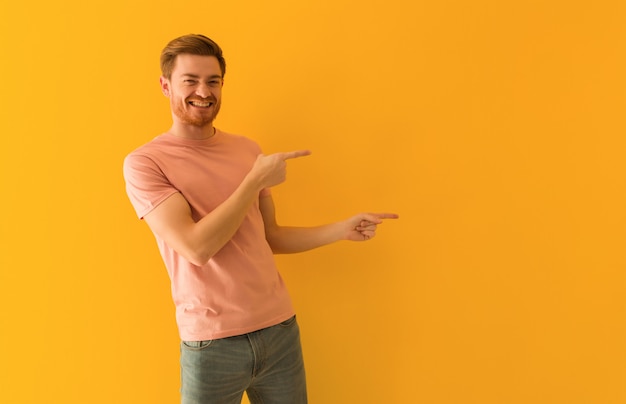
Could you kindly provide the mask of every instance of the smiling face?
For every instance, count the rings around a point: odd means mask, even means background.
[[[170,100],[170,105],[175,123],[201,128],[206,127],[211,127],[213,122],[219,111],[221,104],[221,92],[223,84],[222,72],[217,57],[186,54],[181,54],[176,57],[175,65],[170,78],[161,77],[161,87],[163,92]]]

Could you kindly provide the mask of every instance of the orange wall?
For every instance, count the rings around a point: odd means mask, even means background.
[[[365,244],[341,243],[309,253],[276,258],[294,297],[301,323],[311,403],[589,404],[626,403],[626,158],[626,26],[624,1],[372,1],[340,0],[244,2],[108,1],[4,2],[0,5],[1,93],[0,179],[2,186],[0,228],[0,403],[175,403],[178,399],[178,341],[167,277],[148,227],[136,219],[124,193],[121,166],[124,155],[169,127],[169,109],[158,88],[158,55],[169,38],[192,32],[206,33],[223,45],[228,63],[223,109],[217,123],[220,128],[257,139],[268,153],[309,147],[314,155],[289,163],[289,180],[274,191],[281,223],[305,225],[340,219],[363,210],[401,213],[400,221],[384,223],[377,238]]]

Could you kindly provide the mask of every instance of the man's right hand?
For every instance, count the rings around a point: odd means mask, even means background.
[[[257,159],[248,175],[257,181],[261,189],[275,186],[285,181],[286,177],[286,160],[307,156],[312,153],[308,150],[299,150],[288,152],[278,153],[267,155],[260,154]]]

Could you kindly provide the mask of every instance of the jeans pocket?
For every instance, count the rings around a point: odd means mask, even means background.
[[[290,318],[284,321],[279,324],[282,327],[288,327],[296,323],[296,317],[295,315]]]
[[[182,345],[185,349],[192,350],[201,350],[211,345],[213,341],[214,340],[205,340],[203,341],[182,341]]]

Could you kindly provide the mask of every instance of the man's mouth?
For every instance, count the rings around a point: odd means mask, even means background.
[[[208,101],[203,101],[191,100],[187,102],[189,103],[189,104],[196,107],[207,108],[213,105],[213,103]]]

